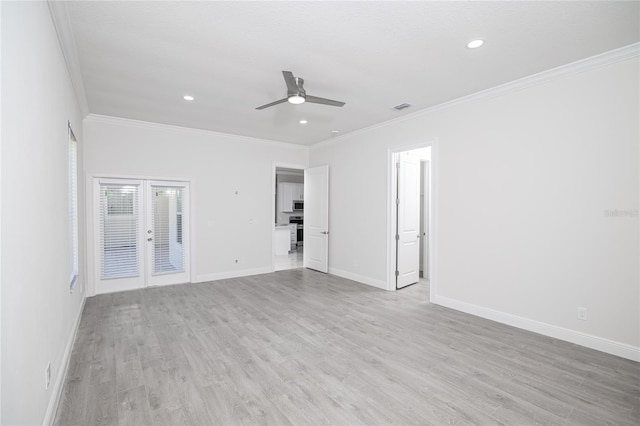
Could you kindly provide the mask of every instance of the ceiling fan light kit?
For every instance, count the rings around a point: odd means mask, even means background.
[[[297,95],[293,95],[288,97],[288,102],[292,104],[301,104],[305,102],[305,97],[298,94]]]
[[[287,97],[258,107],[255,109],[260,110],[286,102],[297,105],[306,102],[340,107],[345,106],[344,102],[307,95],[303,87],[304,81],[302,78],[296,77],[289,71],[282,71],[285,82],[287,86]]]

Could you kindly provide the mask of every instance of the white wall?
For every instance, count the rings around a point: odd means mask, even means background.
[[[273,162],[308,165],[308,148],[296,145],[265,141],[217,133],[91,115],[84,121],[85,155],[85,171],[89,175],[129,176],[193,180],[191,189],[193,260],[192,281],[203,281],[272,271],[273,189]],[[88,239],[88,247],[94,243]]]
[[[389,151],[437,139],[437,149],[434,156],[437,224],[435,302],[631,358],[640,359],[640,309],[638,227],[639,62],[637,57],[588,67],[599,59],[585,61],[568,74],[555,70],[551,79],[536,78],[537,83],[513,85],[514,90],[502,90],[398,120],[312,147],[310,165],[329,164],[331,170],[329,263],[332,268],[352,276],[363,276],[365,282],[379,283],[387,281],[387,178]],[[606,210],[631,210],[629,217],[607,217]],[[577,320],[577,307],[588,307],[588,321]],[[363,213],[354,218],[353,209],[344,206],[356,206]]]
[[[2,43],[2,129],[1,202],[3,208],[1,226],[1,331],[2,347],[1,372],[2,424],[41,424],[62,383],[65,358],[84,299],[83,256],[81,251],[80,280],[74,294],[69,293],[70,259],[69,224],[67,198],[67,121],[70,120],[82,151],[82,133],[81,118],[46,2],[2,2]],[[51,362],[52,377],[51,386],[45,391],[44,373],[47,362]]]

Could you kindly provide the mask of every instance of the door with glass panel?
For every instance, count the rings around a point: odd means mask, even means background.
[[[188,182],[174,182],[95,178],[94,183],[95,204],[94,215],[96,250],[96,294],[143,288],[152,285],[163,285],[189,282],[189,248],[188,239],[189,231],[188,210]]]
[[[147,183],[147,222],[146,237],[147,249],[146,254],[147,258],[146,262],[149,268],[147,285],[164,285],[189,282],[189,273],[187,265],[189,225],[185,210],[188,203],[188,188],[186,183],[171,181],[152,181]]]

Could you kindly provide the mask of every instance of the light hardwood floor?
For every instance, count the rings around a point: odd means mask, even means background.
[[[341,278],[296,268],[271,274],[205,283],[155,288],[93,297],[87,299],[55,423],[61,425],[239,424],[302,425],[329,424],[432,424],[519,425],[550,424],[602,425],[607,424],[640,425],[640,364],[433,305],[427,303],[427,286],[420,284],[395,292],[385,292]]]

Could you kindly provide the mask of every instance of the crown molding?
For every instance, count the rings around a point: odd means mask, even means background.
[[[82,117],[86,117],[89,113],[88,103],[82,80],[75,42],[67,9],[66,2],[60,1],[48,0],[47,2],[52,20],[54,25],[67,68],[81,112]]]
[[[268,145],[281,148],[309,151],[309,146],[271,140],[232,134],[179,126],[117,117],[95,114],[90,114],[85,118],[85,122],[92,122],[131,127],[156,130],[168,132],[177,132],[209,137],[217,137],[252,143],[259,143],[261,146]]]
[[[509,93],[543,84],[553,80],[565,77],[640,56],[640,42],[629,45],[541,72],[465,96],[424,109],[393,119],[366,127],[347,134],[310,145],[309,149],[313,150],[334,145],[361,134],[426,115],[462,104],[501,96]]]

